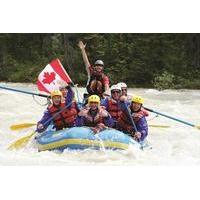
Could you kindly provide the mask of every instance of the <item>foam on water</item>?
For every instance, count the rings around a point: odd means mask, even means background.
[[[106,150],[98,151],[93,150],[77,151],[69,151],[67,150],[61,154],[57,152],[42,152],[38,153],[37,150],[31,142],[27,146],[26,148],[18,151],[10,151],[6,149],[10,143],[21,137],[31,133],[35,127],[30,128],[15,132],[10,130],[9,126],[13,124],[28,122],[35,122],[40,119],[46,107],[38,104],[31,95],[28,95],[4,90],[0,90],[1,103],[0,106],[0,163],[2,165],[196,165],[200,164],[200,130],[193,128],[172,120],[162,117],[163,116],[156,117],[156,115],[151,113],[147,119],[149,124],[155,124],[170,125],[170,128],[150,128],[148,140],[154,149],[142,151],[132,146],[126,151],[110,151]],[[200,106],[199,102],[200,90],[173,90],[159,91],[152,89],[130,89],[129,93],[140,95],[145,98],[145,106],[152,109],[196,124],[200,124],[200,118],[199,114]],[[36,86],[31,84],[24,84],[18,83],[12,84],[8,83],[3,85],[33,91],[37,91]],[[39,97],[34,98],[42,105],[46,103],[46,99]],[[80,88],[80,93],[84,92],[84,88]]]

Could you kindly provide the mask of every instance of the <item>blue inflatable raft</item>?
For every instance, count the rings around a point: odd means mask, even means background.
[[[104,130],[97,134],[93,134],[92,130],[90,128],[86,127],[74,127],[72,128],[66,129],[59,131],[54,131],[50,130],[45,132],[40,136],[36,138],[36,140],[37,146],[39,151],[52,150],[53,150],[57,149],[62,151],[65,149],[70,149],[81,150],[89,148],[96,149],[101,149],[124,150],[128,149],[130,143],[131,144],[136,145],[140,148],[141,148],[141,144],[140,144],[124,133],[114,129],[108,129]]]

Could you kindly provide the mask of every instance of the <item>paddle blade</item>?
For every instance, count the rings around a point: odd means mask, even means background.
[[[149,124],[149,127],[162,128],[170,128],[170,126],[166,125],[155,125],[151,124],[150,126]]]
[[[36,132],[35,131],[33,132],[29,135],[21,138],[16,141],[13,143],[7,148],[10,150],[15,149],[19,149],[24,147],[28,143],[31,138]]]
[[[18,130],[31,127],[37,124],[35,123],[21,123],[23,124],[18,124],[12,125],[11,124],[10,129],[16,131],[14,130]]]

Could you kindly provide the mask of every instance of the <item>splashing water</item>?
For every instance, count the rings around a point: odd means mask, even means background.
[[[102,149],[102,151],[92,150],[87,149],[83,151],[73,151],[65,150],[62,154],[55,151],[51,152],[47,151],[43,152],[38,152],[35,146],[31,141],[26,148],[16,151],[10,151],[6,149],[12,142],[19,138],[31,133],[36,127],[32,127],[18,131],[12,131],[9,129],[10,125],[15,124],[29,122],[37,122],[42,116],[46,106],[40,106],[46,104],[46,98],[35,97],[36,101],[29,95],[4,90],[0,90],[0,95],[1,99],[0,110],[1,111],[0,118],[1,125],[0,130],[0,165],[196,165],[200,164],[200,130],[193,128],[172,120],[160,116],[156,117],[156,115],[151,113],[147,120],[149,120],[149,124],[156,124],[169,125],[171,128],[159,128],[149,127],[149,133],[148,140],[154,148],[151,150],[146,150],[142,151],[131,145],[127,151],[115,151]],[[200,92],[199,90],[166,90],[161,92],[153,89],[130,89],[129,93],[140,95],[145,98],[145,106],[154,110],[188,121],[197,125],[200,124],[200,118],[199,114],[200,106],[199,102]],[[32,91],[37,91],[36,86],[32,84],[26,84],[16,83],[14,84],[8,83],[4,85],[11,87]],[[79,88],[80,95],[84,92],[84,88]]]

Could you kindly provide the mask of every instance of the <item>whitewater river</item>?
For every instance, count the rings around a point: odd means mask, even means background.
[[[46,99],[39,97],[35,97],[35,99],[30,95],[23,94],[0,89],[0,165],[145,165],[200,165],[200,130],[193,128],[172,120],[159,116],[157,118],[155,114],[151,114],[147,119],[149,124],[156,124],[169,125],[171,128],[149,128],[149,133],[148,140],[154,149],[142,151],[132,147],[126,152],[120,151],[96,151],[92,150],[78,151],[66,151],[62,154],[47,151],[38,153],[36,149],[30,141],[26,148],[16,151],[7,150],[8,145],[19,138],[31,133],[35,127],[33,127],[19,131],[12,131],[9,129],[9,125],[28,122],[35,122],[40,119],[46,106],[41,106],[46,103]],[[143,96],[145,99],[145,106],[155,110],[196,124],[200,124],[200,106],[199,102],[200,94],[200,90],[168,90],[160,92],[152,89],[130,89],[129,93],[137,94]],[[36,86],[32,84],[25,84],[17,83],[13,84],[9,83],[1,83],[0,85],[31,91],[37,91]],[[80,89],[79,92],[83,93],[84,89]]]

